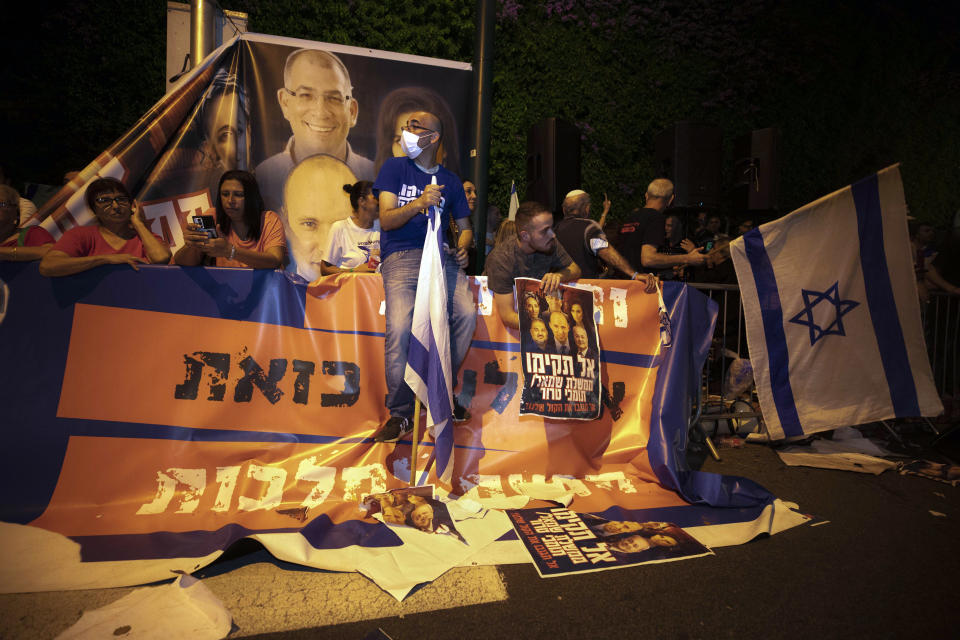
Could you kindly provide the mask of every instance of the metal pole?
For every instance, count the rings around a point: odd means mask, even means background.
[[[412,442],[410,462],[410,475],[409,486],[418,486],[417,477],[416,478],[417,470],[418,440],[420,433],[420,416],[421,404],[419,399],[415,399],[415,404],[413,422]]]
[[[202,61],[213,49],[213,36],[215,23],[214,14],[214,3],[210,0],[191,0],[191,23],[190,54],[191,68],[198,66]]]
[[[494,0],[476,0],[476,28],[475,51],[473,66],[474,76],[470,157],[472,167],[471,178],[477,189],[475,244],[477,255],[477,276],[482,272],[485,256],[488,198],[489,140],[492,80],[493,45],[495,25]]]

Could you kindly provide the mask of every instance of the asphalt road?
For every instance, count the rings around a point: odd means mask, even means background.
[[[740,546],[719,548],[713,557],[542,580],[530,564],[453,570],[398,604],[362,576],[317,571],[277,562],[251,542],[233,550],[226,558],[197,573],[233,614],[237,627],[230,637],[294,639],[363,639],[379,628],[396,640],[498,638],[726,638],[873,638],[918,637],[927,639],[960,637],[960,623],[953,577],[960,571],[960,487],[889,471],[879,476],[783,465],[770,446],[748,445],[742,449],[721,449],[722,462],[705,461],[704,470],[752,478],[780,497],[828,521],[818,526],[805,525]],[[131,589],[0,596],[0,638],[51,638],[77,621],[81,612],[116,600]],[[919,452],[931,459],[946,454],[956,460],[957,447],[953,437],[934,451]],[[926,442],[929,436],[907,432],[908,440]]]

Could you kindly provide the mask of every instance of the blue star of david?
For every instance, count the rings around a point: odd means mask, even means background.
[[[839,282],[837,281],[823,292],[801,289],[805,306],[801,311],[789,320],[789,322],[809,327],[810,341],[811,347],[819,340],[828,335],[846,336],[841,318],[860,303],[852,300],[841,300],[839,294]],[[835,317],[832,323],[825,327],[820,327],[815,321],[813,315],[814,308],[823,301],[834,306],[835,310]]]

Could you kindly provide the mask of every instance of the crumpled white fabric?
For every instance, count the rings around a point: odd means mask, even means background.
[[[232,627],[232,617],[217,597],[197,579],[184,574],[171,584],[140,588],[102,608],[84,612],[79,621],[58,636],[58,640],[91,640],[124,638],[168,640],[216,640],[227,637]]]

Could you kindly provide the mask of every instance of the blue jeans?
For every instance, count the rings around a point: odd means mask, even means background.
[[[413,415],[414,395],[404,379],[422,251],[421,249],[394,251],[383,260],[381,267],[385,296],[385,374],[387,390],[386,406],[391,416],[409,417]],[[456,385],[457,372],[471,344],[476,322],[476,308],[465,273],[452,257],[446,257],[445,271],[447,284],[447,307],[450,326],[450,345],[452,385]]]

